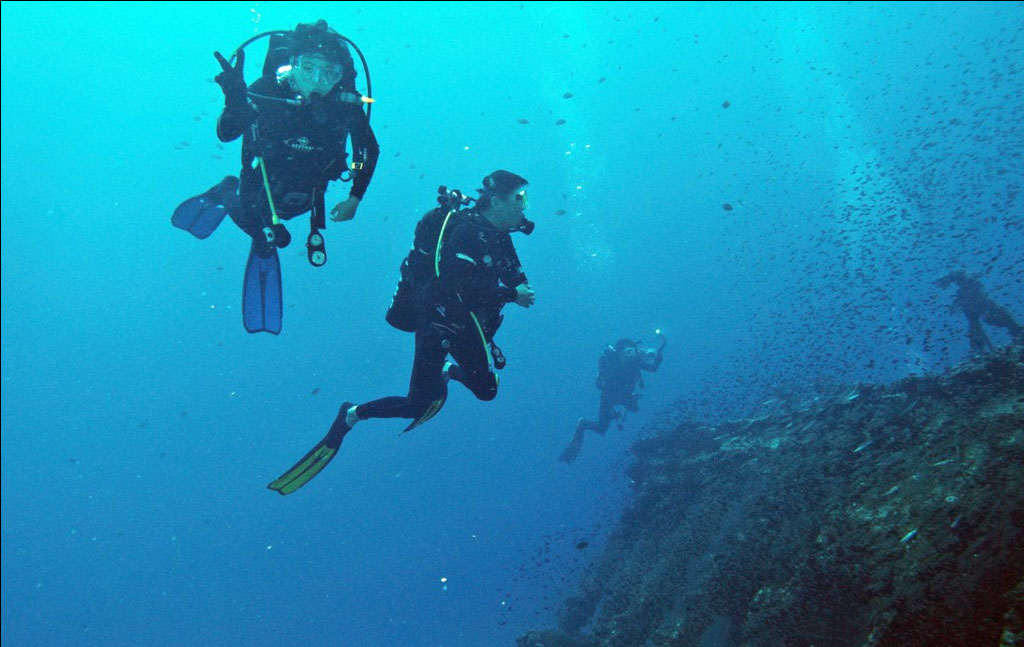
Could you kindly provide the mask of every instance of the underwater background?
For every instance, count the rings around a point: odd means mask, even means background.
[[[934,280],[956,268],[978,274],[993,299],[1024,319],[1024,7],[1021,3],[799,4],[569,3],[75,3],[2,3],[2,80],[2,640],[5,645],[510,645],[528,628],[550,625],[628,498],[628,447],[662,416],[714,421],[744,414],[763,399],[845,383],[884,382],[943,369],[967,355],[966,323]],[[327,226],[328,265],[312,269],[299,238],[282,255],[285,309],[282,335],[248,335],[241,326],[241,277],[249,241],[228,221],[207,240],[196,240],[168,222],[175,205],[239,170],[239,143],[218,144],[214,128],[222,103],[213,51],[229,52],[250,36],[321,18],[358,44],[370,65],[380,162],[355,220]],[[360,424],[329,467],[299,492],[284,499],[264,487],[323,436],[341,403],[406,393],[413,339],[383,319],[418,218],[433,205],[439,184],[472,192],[499,167],[529,178],[533,236],[513,238],[538,299],[530,310],[509,306],[498,340],[509,360],[496,401],[484,403],[455,388],[439,416],[407,435],[402,420]],[[658,327],[668,336],[665,363],[647,382],[640,411],[602,437],[590,436],[574,465],[557,462],[578,417],[597,413],[596,360],[605,344],[625,335],[651,342]],[[249,53],[246,78],[253,81],[263,54]],[[336,182],[327,195],[329,206],[348,195]],[[304,218],[288,226],[301,237]]]

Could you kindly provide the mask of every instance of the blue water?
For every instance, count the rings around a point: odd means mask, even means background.
[[[804,392],[830,383],[893,379],[948,367],[967,353],[966,325],[932,281],[953,268],[979,273],[993,298],[1024,319],[1024,69],[1024,7],[1019,3],[814,4],[552,3],[76,3],[2,4],[2,638],[4,645],[509,645],[527,628],[554,625],[558,601],[570,593],[627,497],[628,444],[659,418],[683,413],[709,419],[740,415],[777,390]],[[227,220],[209,240],[197,241],[168,223],[175,205],[238,170],[239,144],[218,145],[214,131],[222,100],[212,51],[226,52],[253,34],[323,18],[362,47],[372,73],[380,164],[355,220],[327,227],[328,265],[314,270],[304,259],[302,219],[292,221],[296,241],[283,254],[285,313],[281,336],[245,334],[239,306],[247,239]],[[497,167],[529,178],[535,234],[514,238],[538,300],[531,310],[510,306],[498,339],[509,359],[497,400],[485,404],[456,389],[436,419],[404,436],[401,421],[360,423],[332,464],[303,490],[284,499],[264,488],[323,435],[341,403],[406,392],[413,338],[388,327],[383,318],[416,222],[443,184],[472,192]],[[622,336],[652,338],[659,326],[670,340],[662,370],[648,378],[641,412],[604,437],[589,437],[575,465],[556,462],[578,416],[596,415],[595,365],[602,346]],[[337,183],[328,194],[329,206],[348,195]],[[250,54],[250,81],[261,56]]]

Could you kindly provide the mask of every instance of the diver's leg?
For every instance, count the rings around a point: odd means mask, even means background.
[[[613,394],[608,391],[602,391],[599,413],[599,418],[594,430],[600,434],[604,434],[611,422],[613,420],[619,417],[618,413],[614,410],[617,401]]]
[[[392,396],[379,399],[357,406],[356,413],[360,420],[374,418],[405,418],[417,420],[433,407],[439,409],[447,394],[447,388],[441,373],[448,351],[442,346],[443,338],[433,330],[425,330],[416,332],[416,349],[408,396]]]
[[[240,207],[237,211],[229,214],[236,225],[255,241],[262,239],[265,243],[265,237],[262,233],[264,220],[269,223],[271,217],[262,183],[254,181],[250,174],[243,173],[239,191],[239,203]]]
[[[466,386],[479,400],[488,401],[495,399],[498,389],[498,378],[489,361],[490,355],[489,349],[474,326],[469,326],[452,340],[450,352],[455,362],[449,369],[449,376]]]
[[[968,332],[970,351],[975,354],[979,354],[991,350],[992,346],[991,342],[988,337],[983,328],[979,318],[974,318],[969,320],[969,328]]]
[[[1024,338],[1024,327],[1017,323],[1007,309],[992,302],[986,310],[983,315],[985,322],[995,327],[1000,327],[1007,330],[1015,342],[1020,341]]]

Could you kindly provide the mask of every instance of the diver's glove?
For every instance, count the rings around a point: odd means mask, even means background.
[[[236,64],[233,68],[230,63],[219,51],[214,53],[215,57],[221,66],[222,72],[213,79],[221,88],[225,97],[225,105],[230,106],[244,105],[247,101],[247,87],[244,77],[244,50],[240,49],[236,51]]]

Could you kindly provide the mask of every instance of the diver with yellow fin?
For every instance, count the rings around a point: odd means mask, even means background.
[[[294,30],[265,32],[241,44],[230,61],[218,52],[214,54],[223,71],[214,78],[224,93],[225,105],[217,125],[217,137],[224,143],[242,137],[242,166],[239,178],[230,176],[210,190],[179,205],[172,217],[172,224],[202,239],[210,235],[227,214],[252,240],[243,283],[243,321],[247,332],[280,333],[282,321],[281,272],[278,250],[290,244],[291,236],[283,222],[308,212],[312,215],[306,244],[309,263],[318,268],[327,262],[323,231],[326,227],[325,193],[331,180],[352,181],[349,197],[332,208],[331,219],[339,222],[352,219],[369,185],[380,152],[369,122],[372,102],[368,67],[356,45],[320,20],[312,24],[300,23]],[[261,77],[248,86],[244,78],[245,47],[263,37],[270,37]],[[367,94],[362,96],[355,86],[356,74],[350,47],[357,53],[364,67]],[[351,140],[352,160],[349,164],[346,142]]]
[[[417,225],[413,247],[401,267],[401,278],[386,317],[391,326],[415,334],[415,353],[408,395],[382,398],[358,405],[346,401],[326,436],[304,458],[267,487],[283,494],[290,494],[314,477],[336,454],[345,435],[360,421],[375,418],[403,418],[411,420],[405,431],[409,431],[437,414],[446,402],[448,380],[460,382],[482,401],[492,400],[498,392],[497,371],[505,366],[505,358],[494,342],[494,335],[503,320],[501,309],[510,302],[529,309],[536,297],[524,274],[510,234],[514,232],[532,233],[533,223],[525,218],[524,210],[528,207],[527,180],[513,173],[501,169],[485,177],[477,200],[441,186],[438,199],[439,206],[426,214]]]

